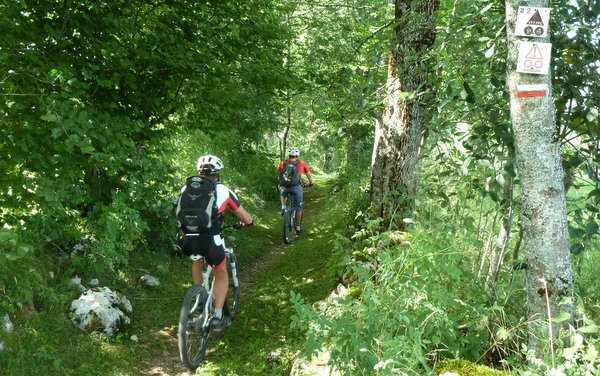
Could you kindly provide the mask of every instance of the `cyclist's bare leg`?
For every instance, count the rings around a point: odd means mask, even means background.
[[[196,285],[201,285],[203,282],[203,273],[202,275],[203,264],[201,260],[194,260],[192,264],[192,275],[193,283]]]
[[[228,292],[229,282],[227,270],[224,264],[223,266],[217,269],[212,269],[215,277],[214,294],[215,292],[215,309],[221,309],[223,308],[227,292]]]
[[[295,224],[297,225],[301,225],[302,219],[302,211],[296,211],[295,216]]]

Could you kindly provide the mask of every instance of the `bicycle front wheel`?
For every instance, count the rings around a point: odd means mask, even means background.
[[[205,289],[201,286],[194,285],[188,289],[184,297],[179,319],[178,342],[181,362],[189,369],[194,371],[205,358],[207,345],[210,332],[208,325],[203,325],[206,320],[205,305],[207,297]]]
[[[227,265],[229,278],[229,287],[226,305],[228,312],[233,320],[237,314],[239,310],[240,298],[240,283],[239,279],[237,259],[235,253],[231,253],[227,255],[228,259]]]

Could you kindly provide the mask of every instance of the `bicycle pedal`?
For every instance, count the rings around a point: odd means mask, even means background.
[[[212,330],[216,332],[220,332],[224,330],[226,327],[230,326],[232,321],[230,317],[228,315],[226,316],[225,316],[221,319],[214,317],[211,321]]]

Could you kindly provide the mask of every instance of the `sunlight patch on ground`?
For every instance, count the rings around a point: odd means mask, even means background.
[[[164,337],[168,337],[168,338],[172,337],[172,335],[169,331],[169,330],[173,330],[169,328],[170,329],[162,329],[157,332],[157,334]]]

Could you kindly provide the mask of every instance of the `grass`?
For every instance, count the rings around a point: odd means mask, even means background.
[[[294,311],[289,301],[290,290],[302,293],[308,300],[317,301],[327,296],[334,287],[335,276],[326,273],[326,264],[329,258],[328,240],[335,223],[330,217],[332,212],[320,211],[316,208],[331,207],[325,204],[327,189],[321,188],[307,191],[306,220],[305,224],[306,234],[297,240],[290,246],[281,246],[280,216],[268,225],[274,229],[276,241],[274,252],[279,254],[277,258],[270,258],[267,270],[255,279],[252,287],[242,303],[240,320],[244,325],[233,325],[217,348],[215,355],[210,357],[208,364],[209,368],[217,373],[232,375],[280,375],[289,372],[294,355],[303,342],[303,334],[289,330],[290,318]]]
[[[308,301],[317,301],[327,296],[335,285],[336,277],[327,271],[327,264],[332,254],[328,241],[342,225],[341,205],[331,195],[327,179],[321,178],[314,187],[305,191],[305,234],[287,247],[281,241],[281,221],[278,198],[274,196],[264,208],[247,207],[257,219],[256,227],[230,234],[236,237],[235,247],[239,262],[242,285],[241,311],[235,322],[222,335],[211,340],[208,358],[195,373],[199,375],[280,375],[288,373],[295,355],[304,342],[303,333],[290,330],[290,318],[294,311],[289,299],[291,290],[301,293]],[[14,319],[15,331],[9,334],[0,331],[0,339],[10,351],[0,352],[0,368],[2,374],[19,375],[43,374],[50,375],[182,375],[187,373],[178,359],[177,336],[177,323],[182,297],[191,280],[191,266],[189,260],[161,249],[141,254],[135,254],[126,270],[121,270],[110,282],[100,278],[100,283],[123,292],[133,304],[132,325],[126,331],[110,339],[98,334],[83,334],[69,321],[68,308],[71,300],[78,295],[71,287],[71,294],[65,294],[66,285],[55,287],[66,296],[73,296],[38,312],[32,309],[30,314],[22,313]],[[162,284],[158,287],[144,287],[138,279],[146,273],[156,276]]]

